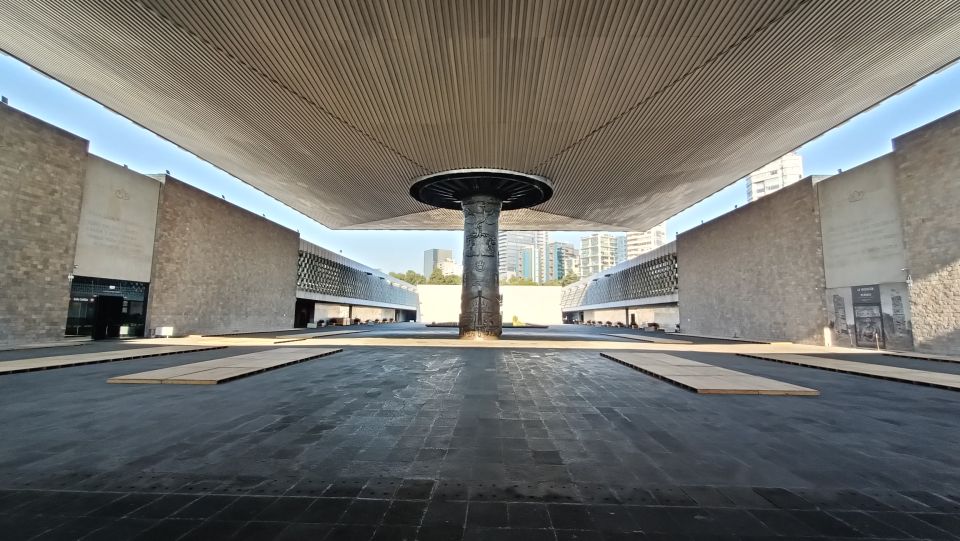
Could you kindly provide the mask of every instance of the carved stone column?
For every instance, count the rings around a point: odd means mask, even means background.
[[[502,334],[500,305],[498,251],[498,226],[502,200],[494,196],[478,194],[463,199],[464,229],[463,275],[461,297],[461,309],[459,319],[459,334],[461,338],[497,338]]]
[[[411,196],[422,203],[449,210],[462,210],[464,217],[464,249],[459,334],[461,338],[476,339],[497,339],[503,333],[500,309],[498,243],[499,218],[501,212],[532,207],[548,201],[553,194],[553,184],[549,179],[527,173],[495,169],[458,169],[431,174],[417,179],[410,188]]]

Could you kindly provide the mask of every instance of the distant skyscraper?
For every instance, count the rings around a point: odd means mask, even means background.
[[[462,276],[463,272],[463,268],[461,264],[451,259],[446,259],[437,264],[443,276]]]
[[[627,259],[627,239],[626,235],[616,235],[615,238],[616,245],[615,260],[615,264],[619,264],[623,262]]]
[[[542,284],[545,274],[546,252],[549,237],[547,232],[537,231],[501,231],[499,235],[499,273],[503,279],[516,276],[523,277]],[[530,253],[525,255],[527,249]]]
[[[643,232],[628,232],[626,235],[626,255],[625,259],[629,260],[649,251],[666,244],[667,231],[665,223],[661,223],[653,228]]]
[[[559,242],[550,242],[547,246],[547,254],[545,268],[545,281],[559,280],[569,275],[579,275],[579,252],[571,243]]]
[[[802,157],[798,154],[791,152],[752,173],[747,176],[747,189],[748,201],[753,201],[798,181],[803,178],[803,168]]]
[[[440,263],[448,259],[452,260],[453,256],[452,250],[446,249],[429,249],[424,251],[424,271],[423,275],[428,278],[432,274],[433,270],[439,267]]]
[[[613,235],[605,233],[595,233],[581,238],[580,257],[581,276],[584,277],[597,273],[616,265],[617,245],[617,238]]]

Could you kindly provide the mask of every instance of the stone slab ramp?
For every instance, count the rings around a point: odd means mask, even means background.
[[[284,336],[276,336],[278,340],[274,341],[274,344],[279,344],[318,338],[322,338],[326,336],[334,336],[359,333],[370,332],[367,328],[362,330],[340,330],[292,335]]]
[[[737,353],[740,356],[838,372],[912,384],[930,386],[955,391],[960,391],[960,375],[938,372],[934,372],[860,362],[796,354]]]
[[[182,365],[115,377],[108,379],[107,383],[128,384],[200,384],[207,385],[223,383],[262,372],[333,354],[343,350],[339,348],[278,348],[269,350]]]
[[[136,348],[110,351],[92,352],[60,355],[0,362],[0,375],[37,371],[127,360],[158,356],[223,349],[227,346],[167,346]]]
[[[601,356],[618,362],[651,376],[658,378],[699,394],[731,394],[791,396],[816,396],[820,394],[817,390],[723,368],[678,357],[673,355],[656,353],[618,351],[611,353],[601,352]]]
[[[630,334],[613,334],[607,333],[608,336],[655,343],[670,344],[693,344],[691,341],[653,336]]]

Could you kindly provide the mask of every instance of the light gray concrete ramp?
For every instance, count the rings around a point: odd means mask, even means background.
[[[167,346],[124,349],[120,350],[82,353],[33,358],[0,362],[0,375],[70,367],[166,355],[223,349],[227,346]]]
[[[661,337],[661,336],[642,335],[634,334],[613,334],[607,333],[608,336],[655,343],[670,344],[692,344],[691,341]]]
[[[820,394],[817,390],[739,372],[666,354],[654,353],[617,351],[612,353],[600,353],[603,357],[613,360],[647,374],[700,394],[734,394],[796,396],[816,396]]]
[[[361,330],[338,330],[322,332],[297,334],[298,335],[277,336],[278,340],[275,341],[274,344],[286,343],[330,336],[334,336],[367,332],[371,332],[368,328]]]
[[[239,378],[325,356],[342,351],[338,348],[278,348],[270,350],[193,363],[111,378],[106,381],[110,383],[145,384],[196,384],[207,385],[223,383]]]
[[[861,362],[794,354],[738,353],[737,355],[789,364],[887,380],[934,387],[956,391],[960,391],[960,375],[938,372],[934,372]]]

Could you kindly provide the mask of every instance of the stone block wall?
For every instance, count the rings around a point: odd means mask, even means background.
[[[935,353],[960,354],[960,112],[956,112],[894,139],[894,157],[907,266],[913,283],[910,289],[914,344],[915,350]]]
[[[72,272],[87,157],[87,141],[5,105],[0,105],[0,346],[57,341],[64,336],[70,288],[68,277]]]
[[[683,331],[695,334],[753,339],[781,340],[822,345],[826,315],[823,303],[824,278],[821,240],[816,197],[811,178],[799,182],[679,235],[677,243],[680,324]]]
[[[211,334],[292,328],[294,322],[299,234],[166,175],[160,197],[147,318],[147,332],[158,327],[173,326],[175,335]]]

